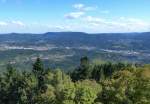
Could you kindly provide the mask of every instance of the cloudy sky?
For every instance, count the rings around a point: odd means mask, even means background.
[[[9,33],[13,32],[26,33],[42,33],[50,31],[77,31],[93,33],[99,33],[122,32],[141,32],[150,31],[150,0],[0,0],[0,33]]]

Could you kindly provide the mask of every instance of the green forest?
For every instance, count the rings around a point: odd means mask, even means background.
[[[66,72],[61,69],[57,69],[45,68],[43,63],[41,59],[37,58],[35,62],[33,63],[33,67],[31,71],[16,70],[13,66],[9,64],[5,70],[0,72],[0,104],[150,104],[150,65],[146,64],[145,65],[125,63],[111,63],[113,62],[92,63],[88,57],[82,57],[80,60],[80,64],[71,71]]]

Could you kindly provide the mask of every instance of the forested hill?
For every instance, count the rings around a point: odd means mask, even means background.
[[[20,44],[24,45],[22,44],[53,44],[61,46],[79,46],[83,45],[90,46],[94,46],[103,48],[116,49],[131,49],[136,50],[143,49],[150,49],[150,45],[149,47],[150,41],[149,43],[150,37],[150,32],[140,33],[108,33],[94,34],[90,34],[79,32],[47,32],[49,33],[41,34],[19,34],[15,33],[7,34],[1,34],[0,37],[0,43],[8,43]]]
[[[138,66],[132,64],[116,63],[112,63],[108,62],[99,64],[94,64],[89,61],[88,57],[82,57],[80,61],[79,67],[74,67],[74,71],[66,73],[59,69],[54,70],[50,68],[46,69],[43,65],[42,61],[38,57],[36,60],[31,71],[18,71],[9,64],[6,71],[0,73],[0,104],[150,104],[150,65]]]

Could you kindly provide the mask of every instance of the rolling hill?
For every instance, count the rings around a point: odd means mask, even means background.
[[[17,67],[18,69],[21,67],[25,67],[29,69],[31,68],[32,62],[37,58],[35,57],[40,57],[44,60],[45,64],[45,66],[49,67],[53,67],[55,68],[56,66],[65,70],[71,69],[72,67],[77,65],[79,60],[81,56],[88,56],[93,59],[98,60],[96,59],[111,61],[126,61],[136,63],[149,63],[150,61],[150,32],[136,33],[109,33],[91,34],[79,32],[46,32],[48,33],[40,34],[32,34],[28,33],[22,34],[16,33],[4,34],[0,34],[0,60],[1,58],[0,65],[1,69],[5,68],[6,64],[11,63]],[[51,63],[50,65],[46,63]]]

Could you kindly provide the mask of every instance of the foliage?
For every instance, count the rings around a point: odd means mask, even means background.
[[[86,56],[81,58],[80,66],[71,73],[67,74],[60,69],[53,70],[49,69],[46,70],[40,58],[37,59],[33,65],[33,69],[32,72],[18,71],[8,64],[7,71],[1,72],[0,77],[0,104],[150,104],[150,69],[149,65],[145,65],[142,67],[138,67],[134,65],[130,64],[118,63],[112,63],[108,62],[99,64],[92,64]]]

